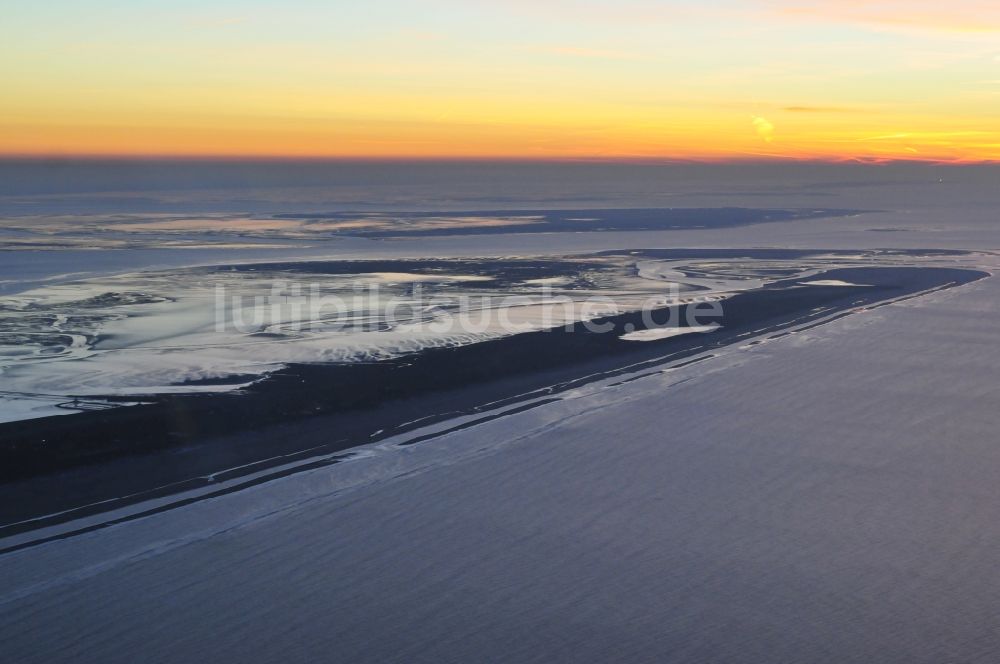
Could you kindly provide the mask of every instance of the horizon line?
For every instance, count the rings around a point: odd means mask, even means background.
[[[138,153],[0,153],[0,162],[130,162],[283,163],[450,163],[595,164],[648,165],[733,165],[759,163],[780,164],[872,165],[879,166],[903,164],[953,166],[1000,166],[1000,159],[937,159],[914,157],[891,157],[881,158],[852,156],[840,158],[773,155],[754,155],[719,157],[587,156],[575,156],[451,155],[293,155],[272,154]]]

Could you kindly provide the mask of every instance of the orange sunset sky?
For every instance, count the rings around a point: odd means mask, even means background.
[[[719,2],[551,0],[430,0],[198,2],[55,0],[7,6],[0,27],[0,152],[4,155],[159,155],[168,156],[683,159],[730,160],[755,158],[977,161],[1000,160],[1000,2],[982,0],[924,1],[723,0]]]

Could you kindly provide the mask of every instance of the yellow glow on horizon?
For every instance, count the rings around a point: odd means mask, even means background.
[[[66,19],[55,25],[41,8],[20,7],[0,29],[0,58],[7,64],[0,72],[0,155],[602,159],[909,159],[957,162],[1000,161],[1000,49],[991,33],[1000,30],[1000,11],[984,0],[957,0],[947,9],[926,0],[726,0],[710,7],[679,0],[625,0],[613,10],[590,0],[557,0],[543,7],[527,2],[428,0],[422,11],[400,0],[388,0],[380,11],[292,0],[280,5],[265,2],[244,16],[244,5],[223,0],[213,14],[177,14],[174,5],[151,0],[126,9],[98,0],[90,12],[58,0]]]
[[[2,152],[12,155],[168,156],[426,158],[529,158],[679,159],[712,160],[767,158],[835,160],[856,159],[916,159],[940,161],[1000,161],[1000,136],[973,119],[875,117],[865,120],[838,117],[837,113],[776,110],[754,114],[728,111],[678,114],[671,118],[562,116],[558,110],[536,117],[485,118],[479,121],[474,113],[460,121],[416,119],[408,121],[350,119],[344,120],[264,118],[237,116],[119,118],[112,116],[96,117],[88,122],[69,123],[58,118],[19,121],[15,126],[0,125]],[[817,124],[815,115],[829,116]]]

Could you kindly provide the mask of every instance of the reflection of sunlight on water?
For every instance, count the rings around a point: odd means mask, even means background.
[[[713,332],[721,327],[717,324],[689,327],[665,327],[640,330],[624,334],[619,338],[629,341],[654,341],[694,333],[706,333]]]
[[[855,284],[839,280],[813,280],[800,282],[802,285],[813,286],[833,286],[856,287],[864,287],[864,284]]]
[[[493,281],[496,278],[489,276],[467,275],[439,274],[427,274],[392,272],[374,272],[357,275],[363,278],[370,276],[380,281],[390,283],[427,282],[453,282]]]
[[[141,214],[0,217],[0,247],[8,250],[50,248],[195,248],[204,247],[236,249],[243,248],[283,248],[304,241],[328,241],[331,236],[352,231],[388,232],[394,229],[407,232],[455,230],[529,225],[543,221],[543,217],[528,215],[389,216],[380,214],[358,215],[354,219],[332,214],[329,218],[309,216],[250,216],[219,213],[191,215]]]
[[[80,281],[42,288],[0,301],[0,366],[6,391],[80,396],[233,390],[239,386],[198,382],[236,376],[263,376],[289,363],[370,361],[392,358],[429,348],[468,344],[528,331],[549,329],[619,313],[725,298],[727,294],[760,286],[791,273],[804,280],[821,269],[852,262],[836,256],[788,261],[647,259],[625,252],[582,261],[573,257],[550,262],[569,273],[541,276],[530,259],[480,260],[483,273],[477,274],[475,261],[460,260],[450,272],[447,263],[412,260],[412,270],[366,272],[364,262],[300,264],[294,269],[262,264],[234,271],[231,267],[183,269],[138,273]],[[626,333],[624,340],[647,341],[707,329],[666,329]]]

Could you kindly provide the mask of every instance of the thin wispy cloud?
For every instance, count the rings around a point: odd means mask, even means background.
[[[829,113],[833,114],[848,113],[856,113],[863,112],[859,109],[846,107],[826,106],[792,105],[794,106],[787,106],[782,108],[783,111],[795,113]]]
[[[750,0],[713,4],[709,3],[665,2],[661,0],[621,0],[613,4],[591,0],[552,0],[542,3],[526,0],[477,0],[483,4],[497,6],[517,13],[556,16],[563,21],[584,23],[625,24],[672,23],[687,20],[703,20],[712,18],[767,22],[779,18],[835,22],[870,27],[953,32],[1000,32],[1000,4],[994,0],[956,0],[946,3],[935,0]]]
[[[246,17],[224,17],[222,18],[203,19],[188,21],[186,25],[190,28],[197,29],[213,29],[230,27],[247,23],[250,20]]]
[[[659,0],[620,0],[614,3],[609,3],[604,0],[548,0],[541,2],[534,0],[472,0],[479,4],[490,5],[521,14],[549,16],[565,22],[592,23],[606,25],[674,21],[706,17],[719,12],[707,3],[697,4],[666,2]]]
[[[544,51],[556,55],[579,58],[603,59],[618,60],[641,60],[646,58],[642,55],[637,53],[613,50],[599,49],[583,47],[565,46],[553,46],[543,48]]]
[[[763,0],[760,4],[775,15],[783,17],[829,21],[875,27],[943,32],[1000,32],[1000,4],[993,0],[956,0],[946,3],[934,0]]]
[[[991,136],[990,132],[971,130],[964,131],[939,131],[901,132],[863,137],[854,139],[852,142],[886,141],[904,139],[910,139],[926,141],[945,141],[956,138],[965,138],[983,136]]]

